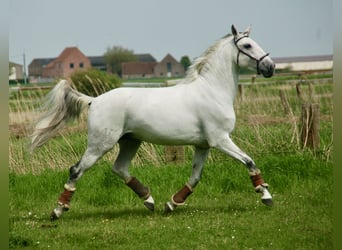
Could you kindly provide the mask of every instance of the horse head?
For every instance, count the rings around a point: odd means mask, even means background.
[[[256,70],[258,74],[262,74],[264,77],[268,78],[273,76],[275,68],[275,64],[269,56],[269,53],[265,53],[263,49],[253,40],[249,36],[251,30],[249,26],[244,32],[238,32],[234,25],[232,25],[231,30],[234,37],[233,41],[237,50],[236,64],[241,67],[247,67]]]

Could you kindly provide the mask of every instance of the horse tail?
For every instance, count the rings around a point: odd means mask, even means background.
[[[36,148],[41,146],[45,143],[56,134],[59,130],[65,126],[67,122],[74,119],[79,117],[82,111],[86,106],[91,104],[93,97],[88,96],[79,92],[72,88],[70,82],[66,80],[61,80],[51,91],[48,95],[43,108],[47,111],[38,119],[33,132],[31,136],[31,152]]]

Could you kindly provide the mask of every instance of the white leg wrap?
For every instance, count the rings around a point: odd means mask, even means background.
[[[56,217],[58,218],[63,214],[64,210],[64,205],[59,205],[58,203],[58,206],[53,210]]]
[[[177,205],[176,206],[173,202],[167,201],[169,202],[166,202],[165,206],[165,210],[166,212],[170,212],[174,211]]]
[[[147,202],[153,204],[155,203],[153,198],[150,194],[149,196],[146,200],[145,198],[145,202]]]
[[[73,192],[77,189],[76,188],[68,184],[65,184],[64,187],[66,190]]]

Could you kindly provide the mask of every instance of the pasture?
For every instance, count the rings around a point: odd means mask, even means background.
[[[110,151],[80,180],[69,211],[59,220],[50,223],[49,216],[68,176],[68,168],[78,161],[86,147],[86,128],[85,117],[63,130],[61,134],[31,155],[27,151],[27,137],[30,131],[30,123],[37,115],[39,101],[46,91],[24,91],[16,93],[10,99],[10,225],[10,248],[77,249],[180,249],[332,249],[333,240],[332,227],[332,206],[333,202],[332,187],[333,172],[332,153],[333,148],[332,129],[332,98],[333,86],[330,74],[309,75],[301,86],[304,94],[302,100],[297,97],[295,84],[301,80],[297,75],[272,77],[270,84],[257,84],[243,86],[243,98],[238,96],[235,103],[237,118],[236,128],[232,135],[233,140],[252,157],[260,168],[274,198],[274,206],[270,208],[261,204],[259,194],[255,193],[245,167],[240,163],[215,150],[211,152],[204,168],[202,179],[184,207],[179,207],[170,215],[163,214],[164,204],[174,192],[184,185],[190,174],[193,149],[185,146],[185,160],[183,164],[173,165],[165,162],[164,147],[144,143],[132,163],[131,172],[151,188],[156,204],[156,210],[152,213],[143,206],[142,202],[118,177],[111,173],[111,167],[119,148]],[[302,150],[300,140],[300,115],[302,102],[314,102],[320,104],[320,148],[314,152],[306,148]],[[279,96],[280,89],[285,91],[294,116],[285,115]],[[308,82],[312,83],[313,91],[308,89]]]

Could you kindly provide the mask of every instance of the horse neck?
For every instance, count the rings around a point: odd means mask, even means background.
[[[220,92],[220,95],[224,95],[227,100],[231,100],[233,103],[237,91],[238,77],[236,61],[236,54],[233,48],[233,43],[229,40],[224,40],[219,44],[217,45],[217,49],[210,54],[207,60],[206,67],[202,74],[201,74],[203,81],[207,82],[212,90]]]

